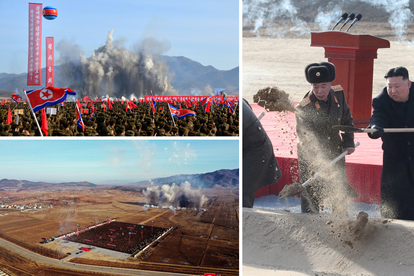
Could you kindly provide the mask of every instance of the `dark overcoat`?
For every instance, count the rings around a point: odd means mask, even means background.
[[[326,101],[320,101],[316,97],[310,90],[296,107],[295,116],[296,124],[299,169],[300,181],[302,183],[311,178],[313,174],[324,168],[334,159],[343,152],[345,148],[354,147],[354,137],[353,133],[339,133],[339,131],[332,128],[333,125],[344,125],[353,126],[353,119],[343,91],[342,87],[339,85],[331,88]],[[302,212],[317,212],[322,200],[327,197],[327,194],[333,194],[332,189],[341,189],[336,193],[344,195],[343,200],[346,200],[346,196],[353,197],[358,196],[346,180],[345,162],[344,158],[339,161],[324,175],[322,175],[307,187],[308,196],[302,196]]]
[[[414,220],[414,214],[414,132],[409,133],[384,133],[381,138],[383,142],[382,146],[383,152],[383,166],[381,178],[381,215],[386,218],[407,219]],[[411,85],[408,102],[403,103],[394,101],[388,94],[386,87],[373,101],[373,114],[370,120],[370,125],[374,125],[386,128],[414,128],[414,85]]]
[[[277,181],[282,175],[275,157],[272,144],[267,134],[246,100],[243,99],[243,134],[242,138],[243,148],[243,207],[253,208],[256,191],[261,188],[271,184],[277,183]]]

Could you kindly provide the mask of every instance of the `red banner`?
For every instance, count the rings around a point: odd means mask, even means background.
[[[46,37],[46,86],[50,86],[54,87],[54,37]]]
[[[154,100],[157,102],[172,102],[170,101],[184,102],[189,99],[192,102],[199,102],[210,96],[153,96]],[[225,98],[226,100],[231,101],[239,101],[239,97],[230,96]],[[214,96],[211,98],[215,101],[221,102],[222,98],[221,96]],[[151,100],[151,96],[145,96],[145,101],[147,102]]]
[[[28,62],[27,85],[30,86],[41,85],[41,52],[42,22],[42,4],[34,3],[29,3],[29,30],[28,53]]]

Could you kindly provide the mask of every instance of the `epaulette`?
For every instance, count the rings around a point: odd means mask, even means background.
[[[299,102],[299,104],[303,107],[309,104],[310,102],[311,104],[310,96],[308,96],[306,97]]]
[[[343,89],[341,85],[335,85],[337,86],[333,86],[332,88],[334,92],[338,92],[343,91]]]

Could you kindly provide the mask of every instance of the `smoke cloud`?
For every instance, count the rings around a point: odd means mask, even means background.
[[[171,48],[168,42],[160,42],[153,38],[148,38],[135,45],[133,50],[131,51],[120,45],[113,43],[113,29],[108,34],[106,43],[94,51],[89,58],[81,54],[79,46],[64,40],[60,41],[56,46],[57,51],[59,51],[63,77],[69,82],[71,88],[80,91],[81,96],[101,97],[107,95],[110,97],[120,98],[123,96],[127,98],[140,97],[150,94],[151,88],[154,95],[177,94],[168,78],[168,68],[165,63],[161,60],[161,54]]]
[[[207,198],[201,193],[201,189],[193,189],[188,181],[181,183],[179,187],[174,183],[171,185],[166,185],[149,187],[142,192],[146,197],[149,205],[165,208],[171,208],[175,209],[184,208],[196,209],[199,210],[207,202]]]
[[[395,35],[400,42],[406,42],[409,46],[414,44],[414,40],[408,41],[406,37],[408,25],[414,20],[414,15],[410,8],[410,0],[358,0],[347,1],[343,0],[331,1],[327,6],[325,1],[313,1],[304,5],[303,1],[287,0],[243,0],[243,14],[244,26],[250,26],[253,33],[258,37],[263,35],[275,37],[283,37],[288,34],[297,36],[308,35],[311,30],[307,23],[316,23],[311,31],[326,31],[332,28],[343,12],[350,12],[359,13],[359,10],[348,10],[344,11],[342,7],[349,6],[356,7],[360,1],[369,6],[384,11],[384,16],[388,16],[388,21]],[[311,11],[314,7],[310,8],[310,5],[316,5],[318,12],[315,16]],[[306,9],[303,18],[299,18],[298,15],[301,8]],[[361,14],[367,19],[368,15]]]

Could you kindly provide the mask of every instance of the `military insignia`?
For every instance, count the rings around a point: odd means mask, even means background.
[[[318,101],[317,102],[316,100],[315,105],[318,111],[322,108],[321,107]]]
[[[340,104],[339,103],[337,99],[335,95],[334,97],[334,101],[336,104]]]
[[[316,76],[319,77],[321,75],[320,72],[316,72]]]
[[[310,97],[308,96],[306,97],[299,102],[299,104],[303,107],[307,105],[311,102],[310,99]]]
[[[341,85],[335,85],[337,86],[332,86],[332,88],[334,92],[338,92],[343,91],[343,89]]]

